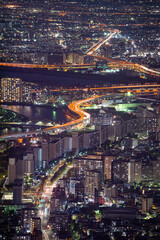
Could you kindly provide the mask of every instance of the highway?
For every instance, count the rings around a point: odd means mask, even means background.
[[[90,55],[94,53],[93,52],[97,51],[101,46],[109,41],[115,34],[121,32],[119,30],[115,30],[108,35],[108,36],[103,39],[101,39],[97,42],[99,43],[94,44],[86,53],[86,55]]]
[[[151,75],[151,76],[160,77],[160,72],[152,69],[148,68],[145,66],[139,64],[133,63],[126,61],[111,59],[97,55],[93,54],[96,51],[113,36],[116,33],[112,33],[106,40],[106,37],[103,41],[99,41],[97,45],[97,43],[92,47],[89,50],[86,55],[92,56],[95,58],[105,61],[109,62],[109,66],[114,69],[115,68],[131,69],[136,71]],[[60,68],[64,70],[71,69],[87,69],[90,67],[96,67],[95,63],[87,64],[81,64],[63,65],[42,65],[30,64],[12,63],[4,63],[0,62],[0,66],[16,67],[21,68],[31,68],[33,69],[38,68],[43,69],[41,68],[50,69],[58,69]]]
[[[119,66],[117,67],[129,68],[127,67],[131,68],[131,66],[133,70],[137,70],[144,73],[152,75],[158,77],[156,76],[160,77],[160,72],[158,71],[153,70],[146,67],[142,65],[138,64],[136,64],[126,61],[111,59],[97,55],[92,54],[95,53],[103,44],[108,43],[111,38],[117,33],[120,33],[120,31],[116,29],[117,30],[111,31],[111,32],[108,36],[103,39],[101,39],[89,49],[86,53],[86,55],[89,55],[95,57],[93,58],[97,58],[108,61],[111,61],[114,67],[115,64]]]
[[[100,56],[95,54],[98,49],[104,44],[109,43],[109,41],[115,34],[120,33],[120,31],[116,29],[114,30],[110,30],[110,34],[107,36],[101,39],[86,51],[85,55],[93,56],[93,57],[104,61],[108,61],[106,62],[109,63],[111,68],[119,68],[130,69],[147,74],[151,75],[152,76],[160,77],[160,71],[158,71],[154,70],[142,65],[138,64],[135,63],[135,64],[128,61],[115,59],[108,58]],[[8,63],[0,62],[0,66],[16,67],[23,68],[32,68],[32,69],[36,68],[40,68],[40,69],[44,68],[49,69],[58,69],[60,68],[64,70],[71,69],[81,69],[92,67],[96,67],[96,64],[94,63],[82,64],[64,64],[54,65],[56,64],[50,65],[31,64],[19,63]]]
[[[96,67],[96,64],[95,63],[81,64],[61,64],[57,65],[51,64],[53,65],[45,64],[47,65],[33,64],[17,63],[8,63],[0,62],[0,66],[14,67],[21,68],[38,69],[36,68],[43,69],[61,69],[59,68],[66,69],[78,69],[82,68],[83,69],[87,68],[88,69],[90,67]]]
[[[131,63],[131,62],[113,59],[108,58],[93,54],[90,54],[90,56],[94,56],[92,57],[105,61],[111,65],[108,65],[112,68],[119,68],[130,69],[140,72],[148,74],[153,76],[160,77],[160,72],[158,71],[153,70],[146,67],[142,65],[138,64]]]
[[[109,42],[109,41],[115,34],[120,33],[120,31],[116,29],[114,30],[110,30],[110,34],[102,39],[102,38],[90,48],[86,51],[86,55],[92,56],[99,59],[104,60],[108,62],[109,60],[111,68],[112,67],[119,68],[132,69],[143,73],[152,75],[153,76],[160,77],[160,72],[152,69],[150,69],[145,66],[138,64],[136,64],[126,61],[111,59],[99,56],[100,55],[95,55],[95,52],[104,44]],[[63,65],[63,64],[58,65],[52,64],[54,65],[42,65],[38,64],[12,63],[4,63],[0,62],[0,66],[16,67],[25,68],[33,68],[31,69],[37,68],[56,69],[61,68],[65,70],[70,69],[81,68],[96,67],[95,63],[85,64],[67,64]]]
[[[99,90],[97,91],[103,90],[122,89],[128,89],[132,88],[130,89],[137,88],[156,88],[156,89],[160,87],[160,84],[143,84],[145,85],[139,84],[135,84],[137,85],[122,85],[118,86],[106,87],[93,87],[89,88],[90,91]],[[71,89],[59,88],[61,89],[57,89],[49,90],[55,92],[71,91],[76,91],[80,90],[84,91],[88,91],[88,88],[69,88]],[[35,92],[34,90],[33,92]]]
[[[88,98],[84,100],[82,100],[72,103],[68,106],[69,108],[70,109],[76,113],[79,114],[80,118],[72,121],[71,122],[60,125],[57,125],[52,127],[46,128],[42,130],[31,131],[22,133],[11,134],[5,135],[0,136],[0,139],[3,140],[8,139],[12,139],[21,137],[30,136],[33,134],[40,134],[44,132],[52,132],[57,129],[68,129],[74,126],[84,122],[88,123],[90,116],[91,115],[87,113],[80,108],[80,105],[84,103],[96,99],[94,98],[102,97],[100,96],[93,96],[95,97]]]
[[[90,114],[82,110],[80,107],[82,104],[87,102],[107,95],[108,93],[104,94],[106,95],[99,95],[101,96],[96,95],[92,97],[86,99],[71,103],[68,107],[69,107],[69,109],[78,114],[79,114],[80,118],[77,119],[67,123],[50,127],[44,129],[26,132],[21,133],[9,134],[0,136],[0,140],[13,139],[19,138],[20,137],[24,137],[31,136],[34,134],[42,134],[43,132],[50,133],[54,131],[62,130],[67,130],[80,124],[85,124],[89,123],[90,118]],[[135,89],[142,88],[156,88],[160,87],[160,85],[158,84],[149,84],[147,85],[131,85],[121,86],[105,87],[95,88],[91,88],[91,90],[102,90],[121,89],[132,89],[137,88]]]

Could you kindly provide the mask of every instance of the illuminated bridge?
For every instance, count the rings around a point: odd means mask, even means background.
[[[84,103],[95,99],[96,98],[103,97],[101,96],[95,96],[84,100],[82,100],[72,103],[68,106],[70,110],[78,114],[81,117],[78,119],[72,120],[71,122],[60,125],[55,126],[46,128],[45,129],[32,131],[21,133],[12,134],[4,135],[0,136],[1,141],[2,140],[7,139],[15,139],[15,138],[31,136],[34,134],[40,134],[44,132],[47,133],[52,133],[67,130],[71,129],[75,127],[77,128],[80,124],[80,127],[84,126],[89,123],[90,119],[90,114],[84,111],[80,108],[80,105]]]
[[[53,126],[53,124],[51,122],[45,123],[41,121],[36,122],[38,123],[34,123],[31,121],[27,121],[29,122],[0,122],[1,127],[3,125],[7,125],[15,127],[46,127]]]
[[[120,31],[116,29],[114,30],[110,30],[110,33],[104,38],[102,38],[90,48],[87,50],[85,55],[91,56],[93,57],[107,62],[111,68],[116,69],[118,68],[123,69],[128,69],[132,70],[151,75],[152,76],[160,77],[160,71],[154,70],[147,67],[139,64],[135,64],[125,60],[112,59],[100,56],[95,54],[98,49],[105,44],[108,43],[111,38],[118,33],[120,33]],[[54,65],[56,64],[50,65],[31,64],[19,63],[8,63],[0,62],[0,66],[9,67],[25,68],[36,69],[36,68],[41,69],[62,69],[65,71],[72,69],[81,69],[96,68],[96,63],[80,64],[68,64],[62,65],[64,64]]]
[[[119,90],[122,94],[123,90],[130,91],[140,91],[140,90],[148,92],[146,90],[150,91],[150,89],[158,89],[159,92],[160,88],[160,85],[156,84],[150,84],[146,85],[134,85],[128,86],[130,85],[122,86],[105,87],[97,88],[92,88],[92,90],[94,90],[103,91],[101,95],[96,95],[92,97],[72,103],[68,106],[70,110],[74,112],[80,116],[78,119],[73,120],[70,122],[60,125],[59,125],[48,127],[44,129],[32,131],[21,133],[4,135],[0,136],[1,141],[2,140],[9,139],[15,139],[15,138],[31,136],[34,134],[50,133],[54,133],[75,128],[79,128],[83,127],[90,122],[90,114],[82,110],[80,106],[85,103],[89,101],[91,101],[97,98],[99,98],[112,94],[110,91],[111,90]],[[115,94],[115,92],[112,93]]]

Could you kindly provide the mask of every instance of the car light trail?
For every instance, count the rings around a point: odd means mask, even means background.
[[[0,140],[1,139],[17,138],[27,136],[31,136],[29,135],[35,134],[52,131],[53,130],[58,129],[56,130],[60,129],[73,127],[80,123],[83,123],[88,120],[88,122],[90,118],[90,114],[88,113],[87,113],[80,108],[80,105],[84,103],[95,99],[96,98],[102,97],[103,95],[101,96],[97,96],[89,98],[72,103],[68,106],[70,110],[74,111],[75,113],[79,114],[80,118],[72,121],[71,122],[60,125],[57,125],[52,127],[46,128],[42,130],[31,131],[18,134],[12,134],[4,135],[0,136]]]

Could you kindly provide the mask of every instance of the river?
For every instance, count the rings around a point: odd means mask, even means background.
[[[36,122],[41,121],[46,123],[47,122],[54,122],[60,124],[65,123],[71,121],[71,117],[67,116],[62,110],[54,110],[50,107],[38,106],[28,106],[10,105],[0,105],[0,107],[5,108],[3,109],[11,110],[20,114],[25,115],[28,119],[29,121]],[[2,135],[5,134],[20,132],[24,131],[24,128],[23,130],[20,128],[10,127],[12,128],[7,128],[1,131],[0,132]],[[25,128],[25,132],[26,131],[32,130],[32,128]]]

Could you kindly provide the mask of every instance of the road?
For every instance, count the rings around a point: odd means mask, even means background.
[[[116,90],[123,89],[131,89],[136,88],[134,89],[139,88],[154,88],[156,89],[160,87],[160,84],[138,84],[136,85],[122,85],[118,86],[106,87],[93,87],[89,88],[90,92],[91,91],[98,90],[98,91],[103,90],[107,90],[118,89]],[[55,92],[72,91],[77,91],[81,90],[84,91],[88,91],[88,89],[88,88],[71,88],[67,89],[63,88],[64,89],[60,88],[62,89],[59,89],[49,90]]]
[[[138,71],[144,73],[149,74],[153,76],[160,77],[160,72],[158,71],[153,70],[148,68],[144,66],[139,64],[135,64],[128,61],[112,59],[108,58],[93,54],[90,54],[90,56],[94,56],[92,57],[105,61],[111,65],[108,65],[112,68],[119,68],[130,69]]]
[[[43,236],[44,236],[45,240],[54,239],[52,230],[50,226],[49,227],[48,223],[50,212],[50,200],[52,193],[53,188],[56,187],[58,180],[58,179],[63,177],[67,172],[69,169],[73,167],[73,165],[71,165],[67,166],[66,170],[60,175],[60,177],[52,183],[50,181],[52,177],[53,177],[55,173],[65,162],[65,160],[61,160],[50,172],[50,174],[43,188],[43,192],[41,194],[41,199],[39,203],[39,205],[38,214],[41,219]]]
[[[96,58],[99,58],[104,60],[111,61],[114,66],[113,62],[114,60],[116,65],[117,64],[120,68],[120,66],[124,68],[132,67],[135,70],[148,74],[158,77],[160,77],[160,72],[158,71],[153,70],[146,67],[142,65],[138,64],[136,64],[126,61],[111,59],[99,56],[92,54],[94,53],[104,44],[109,42],[109,41],[116,33],[120,33],[120,31],[116,29],[117,30],[111,31],[111,32],[108,36],[103,39],[101,39],[88,50],[86,54],[92,56]]]
[[[50,200],[52,192],[53,186],[54,185],[56,181],[55,182],[51,184],[51,179],[54,175],[59,169],[66,161],[64,158],[63,160],[59,161],[56,166],[53,167],[50,171],[50,173],[47,180],[46,181],[43,187],[43,189],[41,193],[39,195],[41,196],[39,200],[38,210],[38,214],[41,219],[41,225],[43,233],[45,240],[47,240],[51,239],[52,234],[53,234],[50,227],[47,225],[48,223],[50,211]]]
[[[23,68],[38,69],[36,68],[43,69],[58,69],[60,68],[65,69],[69,69],[73,68],[74,69],[78,69],[83,68],[83,69],[87,68],[88,69],[90,67],[96,67],[96,64],[95,63],[79,64],[63,64],[55,65],[51,65],[45,64],[47,65],[33,64],[17,63],[8,63],[0,62],[0,66],[15,67],[19,68]]]
[[[115,30],[112,32],[106,37],[103,39],[101,39],[97,42],[99,43],[94,44],[86,53],[88,55],[94,54],[92,53],[96,51],[101,47],[101,46],[109,41],[115,34],[121,32],[119,30]]]
[[[160,77],[160,72],[152,69],[148,68],[145,66],[138,64],[131,63],[131,62],[113,59],[102,57],[98,55],[95,55],[95,52],[104,44],[108,43],[109,41],[115,34],[120,32],[120,31],[116,29],[114,30],[110,30],[110,34],[104,38],[102,39],[101,39],[90,48],[87,50],[86,55],[92,56],[99,59],[104,60],[111,63],[110,64],[114,67],[117,67],[127,69],[132,69],[146,74],[150,74],[152,76]],[[95,63],[85,64],[68,64],[62,65],[64,64],[58,65],[45,65],[18,63],[8,63],[0,62],[0,66],[16,67],[23,68],[33,68],[31,69],[37,68],[56,69],[57,69],[61,68],[65,70],[70,69],[84,68],[95,67]]]
[[[56,130],[62,129],[68,129],[77,125],[81,123],[87,122],[85,123],[87,124],[89,122],[90,114],[87,113],[80,108],[80,105],[84,103],[95,99],[96,98],[101,97],[99,96],[96,96],[89,98],[72,103],[68,106],[69,108],[70,109],[76,113],[79,114],[80,118],[72,121],[71,122],[60,125],[58,125],[51,127],[40,130],[32,131],[21,133],[4,135],[0,136],[0,139],[6,140],[4,139],[10,139],[22,137],[29,136],[33,134],[39,134],[45,132],[52,132]]]
[[[1,141],[2,140],[11,139],[16,139],[22,137],[28,136],[32,136],[34,134],[40,134],[44,132],[49,133],[54,131],[67,130],[80,124],[85,124],[89,123],[90,118],[90,114],[82,110],[80,107],[82,104],[87,102],[107,95],[107,94],[99,96],[97,95],[93,97],[82,100],[72,103],[68,106],[70,110],[71,110],[76,113],[79,114],[80,118],[64,124],[50,127],[44,129],[26,132],[13,134],[9,134],[0,136]],[[91,90],[103,90],[122,89],[129,89],[127,90],[132,89],[137,88],[135,89],[142,88],[159,88],[160,86],[159,84],[150,84],[146,85],[131,85],[121,86],[105,87],[95,88],[91,88]]]

